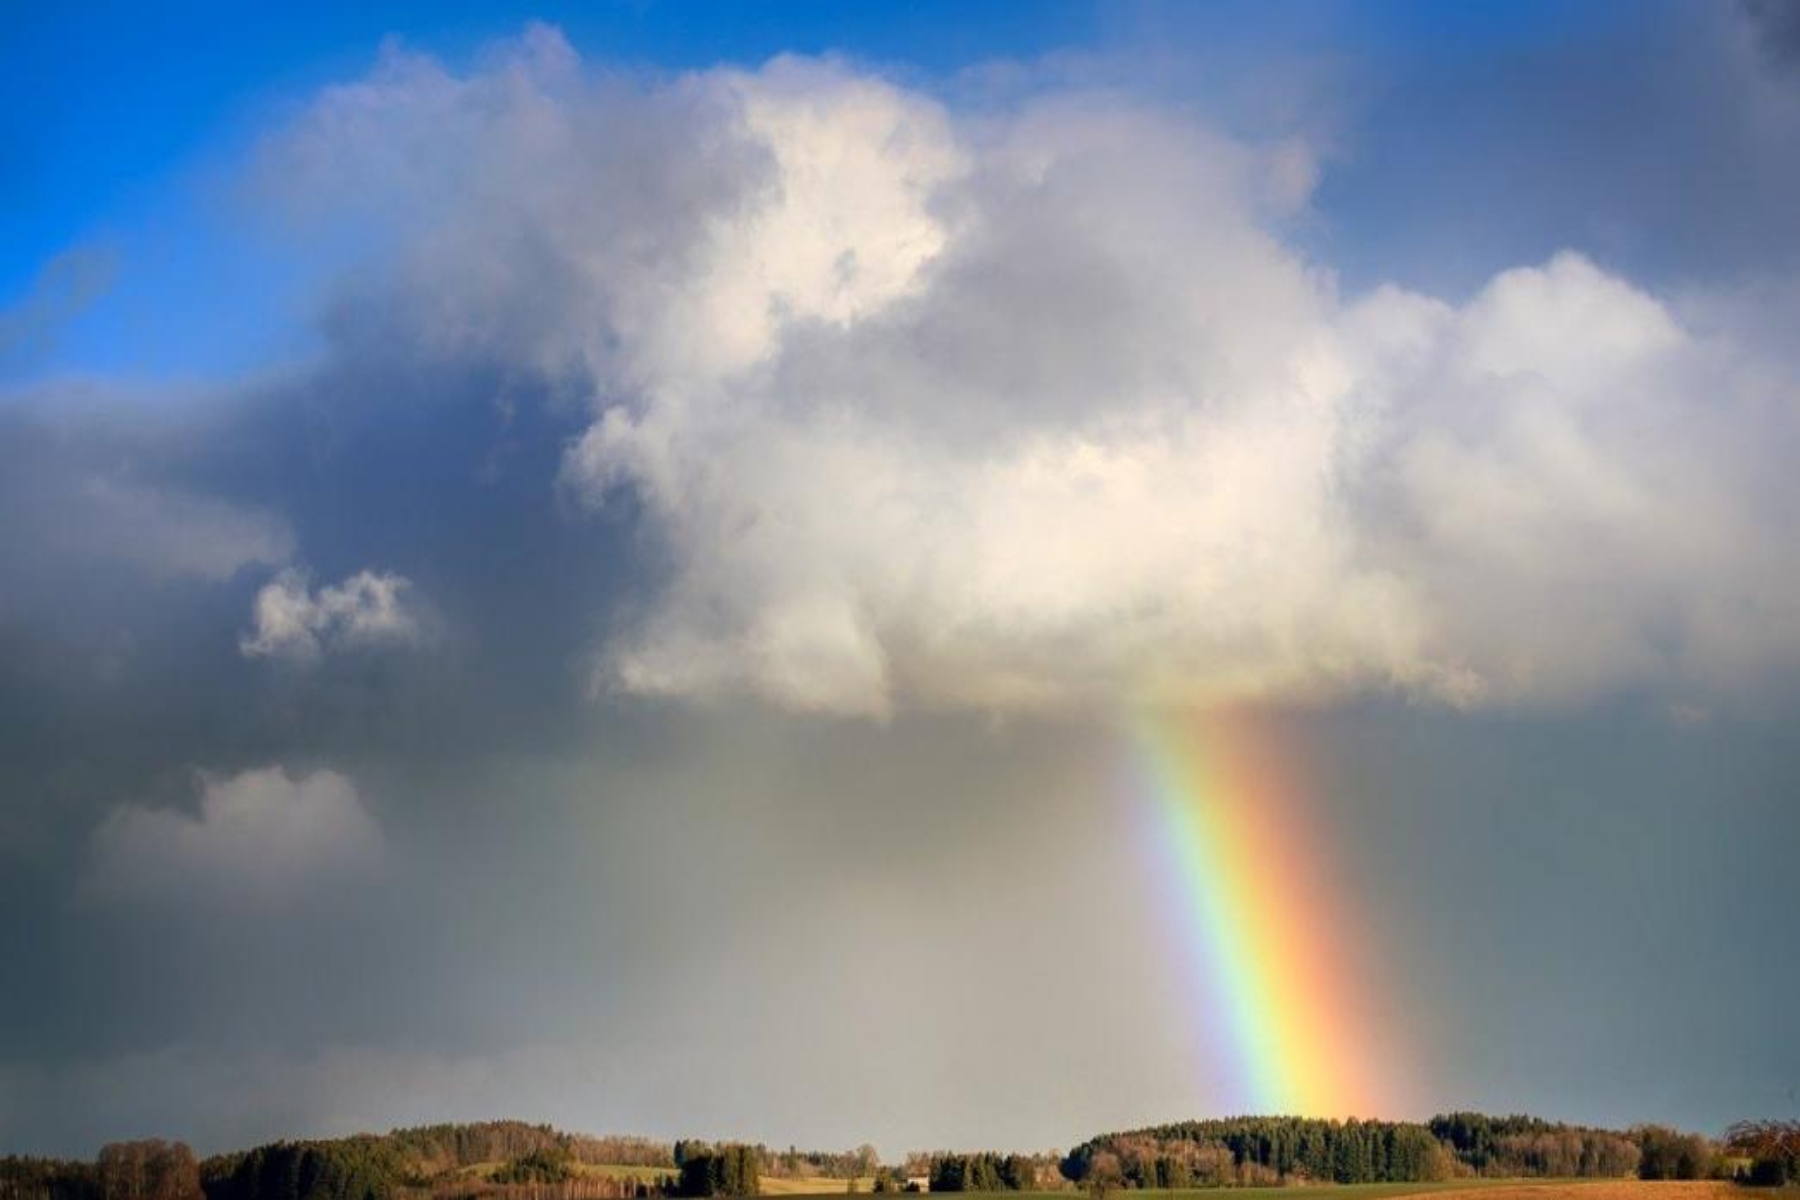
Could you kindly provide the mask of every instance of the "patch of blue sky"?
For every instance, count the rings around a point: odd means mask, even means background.
[[[249,227],[229,168],[283,111],[326,82],[360,75],[389,35],[457,64],[534,19],[556,23],[589,58],[674,70],[763,61],[779,53],[838,53],[918,76],[947,79],[976,64],[1067,55],[1113,65],[1105,78],[1212,100],[1231,64],[1331,56],[1391,65],[1521,52],[1626,22],[1644,6],[1554,4],[1539,0],[1502,4],[1185,4],[923,0],[875,3],[624,2],[603,4],[389,2],[295,5],[92,3],[10,7],[0,42],[0,171],[7,234],[0,242],[0,308],[19,326],[33,310],[53,310],[53,321],[0,349],[0,382],[71,373],[144,376],[227,375],[305,355],[312,346],[323,265],[284,253],[280,237]],[[33,292],[57,256],[84,248],[113,258],[108,284],[69,310],[35,303]],[[1363,224],[1381,226],[1380,184],[1345,188],[1335,236],[1340,251]],[[1366,113],[1376,124],[1407,124],[1374,104]],[[1239,78],[1226,87],[1276,89],[1277,81]]]

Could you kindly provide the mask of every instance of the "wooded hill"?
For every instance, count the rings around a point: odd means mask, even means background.
[[[1063,1173],[1072,1180],[1135,1188],[1176,1188],[1314,1181],[1344,1183],[1423,1181],[1478,1175],[1513,1177],[1620,1177],[1638,1174],[1646,1159],[1638,1135],[1555,1123],[1527,1116],[1492,1117],[1474,1113],[1452,1113],[1426,1123],[1262,1117],[1193,1121],[1106,1135],[1077,1146],[1064,1160]],[[1705,1173],[1698,1165],[1685,1178]]]
[[[281,1142],[198,1160],[182,1142],[142,1141],[108,1145],[92,1163],[25,1157],[0,1158],[0,1200],[578,1200],[754,1194],[770,1178],[824,1180],[821,1191],[843,1191],[852,1180],[885,1192],[907,1189],[909,1178],[927,1177],[932,1191],[1029,1191],[1080,1186],[1099,1196],[1111,1190],[1322,1182],[1347,1183],[1425,1181],[1467,1176],[1700,1178],[1720,1175],[1760,1184],[1800,1178],[1800,1123],[1766,1122],[1734,1126],[1722,1143],[1654,1125],[1613,1132],[1517,1116],[1451,1113],[1426,1123],[1257,1117],[1184,1122],[1092,1137],[1061,1158],[980,1152],[910,1155],[900,1168],[883,1168],[868,1145],[844,1152],[771,1151],[767,1146],[584,1136],[513,1121],[420,1127],[337,1139]]]

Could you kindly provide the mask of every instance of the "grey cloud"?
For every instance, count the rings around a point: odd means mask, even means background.
[[[267,1045],[222,1057],[215,1048],[183,1043],[84,1063],[69,1071],[53,1073],[0,1066],[0,1110],[13,1130],[41,1120],[45,1113],[100,1129],[135,1128],[146,1113],[169,1114],[169,1081],[182,1080],[186,1096],[232,1095],[235,1105],[197,1143],[202,1153],[238,1149],[280,1132],[306,1128],[321,1136],[345,1136],[406,1124],[492,1119],[488,1099],[498,1091],[515,1091],[528,1082],[567,1095],[567,1077],[578,1073],[564,1047],[479,1056],[403,1050],[379,1045],[339,1044],[317,1053],[297,1054]],[[9,1096],[32,1096],[35,1114],[7,1112]],[[280,1087],[265,1086],[271,1078],[283,1081]]]
[[[248,191],[280,236],[331,245],[347,241],[369,252],[339,267],[329,325],[340,340],[385,354],[382,340],[399,336],[439,359],[485,359],[530,376],[592,388],[631,390],[638,382],[642,329],[679,264],[696,251],[708,225],[776,183],[766,149],[736,127],[734,96],[703,78],[651,79],[588,69],[554,29],[533,25],[521,37],[489,49],[481,69],[458,75],[428,56],[390,46],[367,78],[326,88],[299,118],[262,139]]]
[[[209,497],[175,490],[153,488],[97,476],[80,482],[72,499],[74,533],[65,545],[74,553],[122,559],[159,576],[192,576],[211,583],[226,580],[245,567],[280,565],[294,553],[294,538],[284,519],[266,510],[237,506]]]
[[[1800,237],[1789,214],[1800,204],[1800,161],[1784,149],[1800,137],[1800,97],[1772,65],[1737,3],[1653,2],[1638,5],[1569,7],[1550,25],[1501,52],[1478,40],[1371,66],[1334,86],[1334,154],[1319,186],[1319,220],[1304,240],[1360,290],[1391,281],[1461,299],[1497,272],[1574,247],[1655,292],[1791,273],[1800,265]]]
[[[885,727],[741,714],[677,714],[654,731],[601,730],[585,753],[488,755],[474,768],[413,757],[354,768],[382,809],[383,871],[324,920],[291,903],[279,928],[229,905],[177,922],[155,911],[96,913],[118,928],[78,925],[80,972],[35,953],[32,989],[9,997],[0,1080],[38,1099],[12,1128],[16,1146],[89,1153],[105,1139],[158,1128],[218,1150],[269,1139],[504,1112],[585,1128],[851,1144],[873,1136],[887,1153],[953,1142],[1064,1147],[1098,1128],[1237,1104],[1230,1049],[1211,1040],[1212,994],[1200,983],[1148,797],[1107,730],[1022,722],[1007,730],[901,715]],[[1744,1107],[1778,1104],[1797,1061],[1783,1021],[1795,963],[1755,951],[1741,924],[1792,907],[1796,882],[1779,864],[1791,836],[1789,726],[1684,732],[1616,713],[1584,721],[1470,719],[1381,706],[1281,719],[1278,743],[1305,778],[1343,899],[1368,922],[1348,944],[1385,981],[1394,1006],[1364,1034],[1411,1044],[1425,1069],[1394,1111],[1423,1113],[1458,1101],[1599,1120],[1668,1119],[1717,1128]],[[985,1052],[1020,1063],[1012,1079],[969,1083],[967,1062]],[[706,1062],[731,1064],[721,1085],[698,1095],[685,1080]],[[46,1030],[32,997],[47,990],[68,1032]],[[897,976],[923,970],[943,977],[927,990],[895,986]],[[1701,1043],[1679,1036],[1707,1013],[1721,1032]],[[719,977],[756,981],[721,1006]],[[1538,965],[1537,986],[1521,983],[1520,961]],[[1718,994],[1719,971],[1744,983]]]
[[[360,571],[336,584],[327,584],[313,592],[303,571],[284,571],[257,593],[253,608],[254,628],[240,639],[240,649],[246,656],[290,659],[307,664],[328,651],[385,646],[416,646],[428,638],[427,618],[422,617],[409,580],[390,572]]]
[[[54,395],[38,402],[31,397],[0,410],[0,429],[7,442],[0,450],[0,495],[6,502],[5,533],[15,554],[66,566],[121,564],[159,581],[186,580],[218,585],[247,568],[283,565],[293,554],[296,540],[287,520],[273,508],[211,493],[187,480],[164,459],[164,448],[130,419],[97,414],[72,419],[48,412],[60,399]]]
[[[349,778],[327,769],[293,775],[280,767],[263,767],[227,776],[201,775],[197,813],[131,804],[116,807],[96,830],[83,883],[86,895],[105,902],[174,904],[280,902],[331,889],[346,880],[362,877],[380,865],[383,838]]]
[[[1753,27],[1759,40],[1768,53],[1784,67],[1800,66],[1800,8],[1783,0],[1738,0],[1738,7]]]

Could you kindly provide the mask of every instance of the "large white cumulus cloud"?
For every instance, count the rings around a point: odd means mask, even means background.
[[[1460,304],[1390,288],[1348,298],[1283,236],[1313,173],[1296,145],[1246,146],[1176,116],[1101,95],[1043,95],[973,115],[843,64],[792,60],[653,83],[596,76],[551,30],[535,29],[467,75],[394,51],[369,80],[329,92],[269,149],[269,166],[304,219],[405,220],[391,285],[422,339],[573,381],[590,397],[595,419],[565,460],[565,481],[594,504],[631,494],[666,571],[613,635],[595,673],[602,685],[692,699],[745,693],[798,709],[879,715],[905,705],[1007,710],[1164,701],[1321,698],[1378,688],[1456,704],[1570,702],[1631,688],[1706,695],[1800,660],[1800,563],[1782,525],[1799,499],[1782,466],[1796,442],[1794,373],[1572,251],[1503,273]]]

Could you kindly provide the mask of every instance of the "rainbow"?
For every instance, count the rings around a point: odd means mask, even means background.
[[[1364,934],[1353,907],[1329,887],[1312,844],[1312,825],[1283,776],[1279,759],[1246,724],[1208,720],[1207,725],[1153,716],[1136,723],[1137,775],[1150,799],[1152,836],[1171,869],[1180,917],[1189,930],[1196,982],[1207,995],[1196,998],[1195,1010],[1219,1013],[1242,1074],[1240,1100],[1258,1113],[1330,1117],[1371,1116],[1370,1073],[1364,1066],[1374,1048],[1354,1017],[1362,1008],[1362,989],[1334,944]]]

